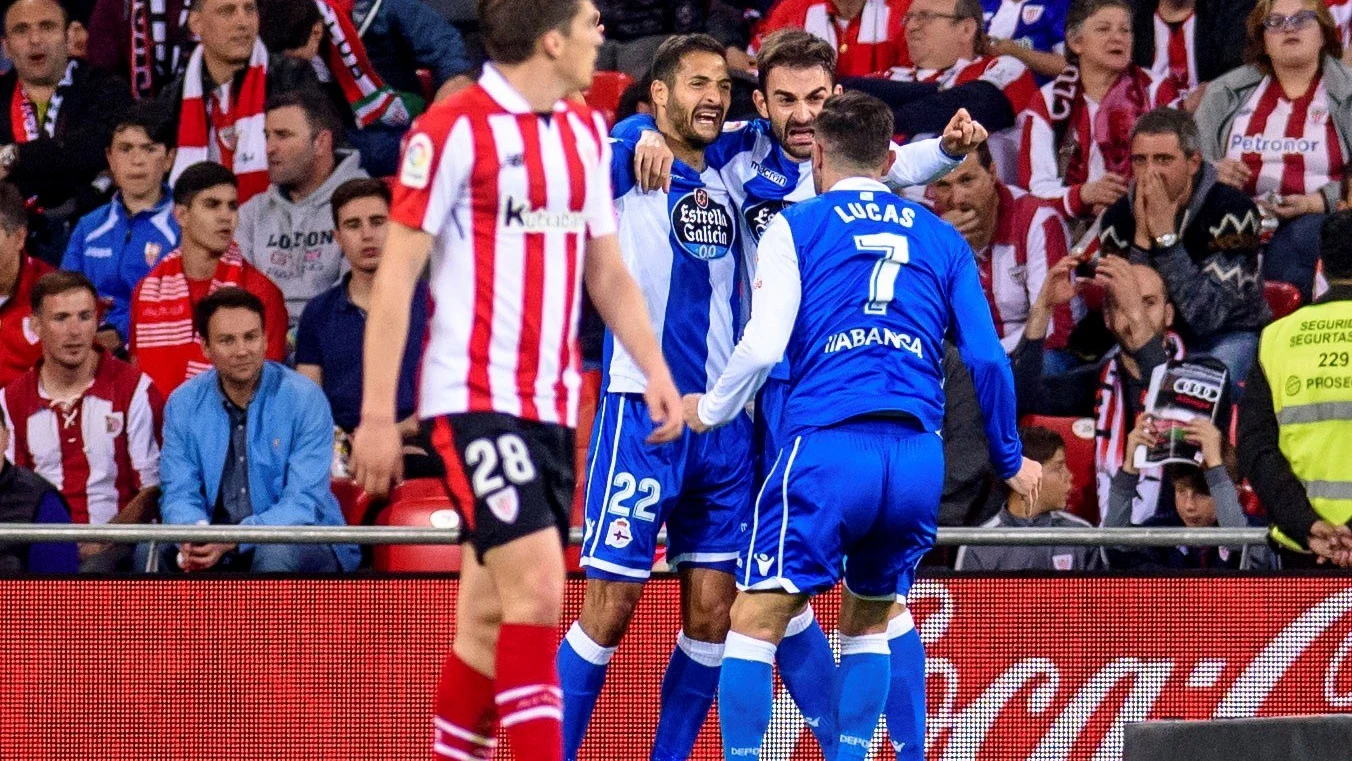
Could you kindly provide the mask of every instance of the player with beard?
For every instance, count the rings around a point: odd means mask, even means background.
[[[605,384],[595,420],[586,468],[586,530],[581,562],[589,578],[582,612],[559,649],[558,668],[564,696],[565,759],[576,758],[611,658],[628,625],[649,576],[660,528],[667,525],[668,563],[679,573],[683,623],[662,684],[660,717],[651,756],[654,761],[677,761],[688,756],[715,696],[735,583],[736,558],[745,534],[752,492],[751,422],[746,413],[712,436],[687,435],[659,448],[645,443],[655,425],[641,395],[647,379],[630,355],[607,332],[604,356]],[[739,318],[737,232],[733,202],[704,150],[719,138],[730,101],[730,79],[723,46],[705,34],[671,37],[655,53],[650,93],[659,130],[675,153],[669,190],[644,193],[634,173],[634,141],[613,141],[612,175],[622,257],[642,290],[676,386],[684,393],[709,391],[731,354]]]
[[[717,169],[735,204],[743,252],[743,288],[750,293],[761,233],[783,208],[816,196],[810,159],[814,138],[813,122],[828,97],[841,90],[835,83],[835,52],[831,45],[802,30],[783,30],[766,37],[758,57],[759,87],[752,97],[762,118],[730,127],[704,152],[709,166]],[[791,621],[776,656],[785,684],[828,757],[832,758],[837,740],[831,692],[820,687],[831,682],[835,659],[809,605]],[[895,159],[886,178],[890,184],[904,186],[929,184],[955,167],[986,138],[986,130],[961,109],[951,119],[941,137],[892,147]],[[613,132],[620,139],[638,140],[634,169],[643,188],[664,188],[671,178],[672,148],[670,138],[655,131],[651,115],[637,115],[618,124]],[[778,434],[784,426],[780,417],[789,377],[787,362],[774,368],[757,398],[753,449],[758,471],[755,481],[757,488],[779,451]],[[900,667],[893,670],[893,691],[886,710],[894,741],[901,735],[922,741],[902,740],[913,753],[923,750],[924,705],[913,704],[914,682],[923,682],[923,673]],[[913,664],[923,648],[903,600],[898,601],[889,631],[894,657]],[[749,303],[743,303],[742,322],[749,317]],[[899,588],[909,588],[910,578],[899,580]]]

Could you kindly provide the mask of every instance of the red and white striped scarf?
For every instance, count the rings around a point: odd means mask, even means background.
[[[351,5],[340,0],[315,0],[324,24],[329,43],[325,63],[342,90],[351,107],[359,126],[364,127],[376,122],[395,127],[411,124],[412,117],[398,93],[386,85],[370,63],[359,33],[350,19]]]
[[[193,304],[189,283],[183,268],[181,249],[176,249],[162,260],[142,281],[133,307],[134,345],[138,365],[166,396],[181,383],[211,367],[202,350],[201,341],[193,326]],[[237,244],[233,242],[218,262],[208,292],[227,286],[242,286],[246,263]]]
[[[181,114],[178,131],[178,148],[170,179],[171,186],[186,168],[211,159],[213,146],[220,163],[233,170],[238,180],[239,204],[266,190],[269,184],[264,127],[268,52],[260,40],[256,40],[236,101],[231,103],[233,80],[221,84],[210,94],[203,93],[203,47],[199,45],[189,59],[184,78]]]
[[[1095,404],[1095,467],[1100,516],[1107,517],[1111,481],[1124,462],[1127,435],[1135,424],[1135,420],[1128,420],[1124,386],[1121,379],[1120,347],[1113,347],[1102,371]],[[1138,522],[1154,513],[1158,501],[1162,468],[1142,468],[1132,511],[1133,521]],[[1165,348],[1171,360],[1183,359],[1185,350],[1181,337],[1169,330],[1165,335]]]
[[[36,107],[25,91],[22,80],[16,82],[10,105],[11,124],[15,142],[21,144],[34,141],[45,135],[50,138],[55,137],[56,126],[62,104],[73,82],[74,74],[80,63],[77,59],[70,59],[62,78],[51,95],[43,120],[39,123]]]

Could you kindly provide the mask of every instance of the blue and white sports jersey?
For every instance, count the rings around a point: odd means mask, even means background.
[[[648,311],[677,388],[683,393],[707,392],[724,368],[736,339],[740,313],[738,281],[737,230],[733,205],[716,169],[706,168],[702,173],[679,161],[674,162],[670,192],[656,191],[645,193],[637,186],[633,170],[634,140],[613,140],[612,174],[620,249],[625,262],[644,295]],[[643,393],[647,382],[637,364],[607,330],[603,361],[607,391],[616,393]]]
[[[789,434],[830,427],[850,419],[893,414],[910,415],[927,431],[940,431],[943,419],[942,340],[951,334],[973,377],[985,418],[992,463],[1002,479],[1017,473],[1023,456],[1017,435],[1012,375],[994,328],[970,250],[958,232],[920,205],[899,198],[874,179],[854,178],[841,181],[828,193],[784,210],[761,239],[753,318],[717,386],[700,401],[700,417],[711,425],[732,418],[764,379],[783,352],[794,370],[784,416]]]

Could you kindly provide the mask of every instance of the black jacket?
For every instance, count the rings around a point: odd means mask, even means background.
[[[0,457],[0,523],[61,522],[69,522],[68,509],[60,495],[53,486],[30,470],[17,467]],[[78,556],[74,545],[67,543],[32,545],[26,544],[0,543],[0,576],[29,572],[33,549],[38,549],[44,557],[41,570],[56,570],[73,572],[78,570]],[[44,501],[53,506],[59,505],[61,511],[67,511],[64,516],[39,514]]]
[[[62,102],[52,137],[41,136],[35,140],[19,145],[18,160],[8,177],[26,198],[37,196],[40,206],[53,210],[70,200],[107,167],[105,154],[113,129],[132,104],[129,86],[119,78],[79,61],[73,75],[73,81]],[[12,123],[10,105],[18,82],[17,72],[11,70],[0,78],[0,144],[15,144],[16,125]]]
[[[1218,334],[1237,331],[1260,331],[1272,318],[1264,294],[1259,260],[1261,216],[1253,200],[1239,190],[1218,182],[1215,168],[1205,162],[1194,181],[1193,195],[1182,215],[1180,241],[1168,249],[1141,250],[1135,246],[1134,189],[1105,212],[1099,239],[1103,252],[1127,256],[1133,263],[1148,264],[1160,273],[1179,318],[1177,327],[1185,342],[1210,339]]]
[[[1246,39],[1245,20],[1255,4],[1254,0],[1197,0],[1195,7],[1195,36],[1194,53],[1200,81],[1207,82],[1243,64],[1243,53]],[[1148,70],[1153,66],[1155,51],[1154,26],[1153,17],[1159,5],[1158,0],[1139,0],[1134,3],[1133,37],[1134,41],[1133,58],[1136,64]]]
[[[606,37],[621,42],[632,40],[647,36],[669,34],[683,34],[704,31],[706,19],[705,3],[698,0],[598,0],[597,4],[602,22],[606,28]]]
[[[311,63],[272,53],[268,59],[266,97],[297,89],[309,89],[320,90],[322,86],[315,73]],[[184,74],[180,74],[159,94],[158,101],[172,119],[176,130],[181,114]],[[220,84],[212,81],[204,65],[203,70],[203,93],[213,91]],[[242,73],[248,69],[241,69],[236,75],[232,83],[232,93],[238,94],[243,83]],[[350,108],[345,102],[338,114],[350,113]]]

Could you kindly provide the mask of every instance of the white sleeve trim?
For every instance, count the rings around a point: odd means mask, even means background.
[[[700,420],[710,426],[723,425],[736,417],[764,382],[770,370],[781,360],[790,339],[801,301],[801,282],[795,245],[787,220],[781,215],[768,226],[759,244],[756,277],[752,290],[752,314],[744,333],[712,390],[701,398],[698,410]]]

